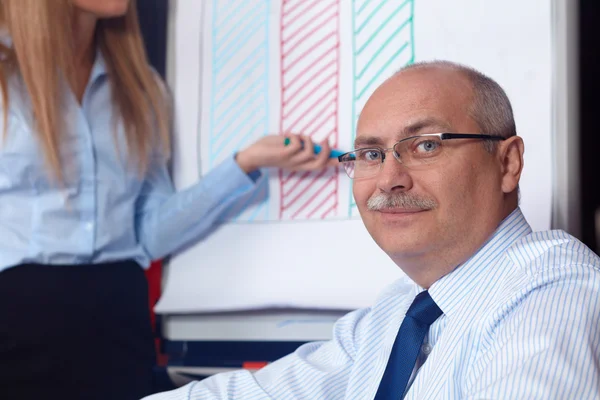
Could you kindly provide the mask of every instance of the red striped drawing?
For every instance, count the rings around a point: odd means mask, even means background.
[[[339,34],[339,0],[283,0],[281,11],[281,109],[280,132],[300,133],[309,136],[316,143],[327,139],[334,148],[338,143],[338,109],[340,45]],[[338,173],[336,169],[317,172],[279,172],[280,186],[280,219],[324,219],[338,214]]]

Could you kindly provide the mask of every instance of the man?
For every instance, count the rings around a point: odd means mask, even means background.
[[[360,115],[354,151],[339,158],[354,182],[353,191],[364,224],[376,242],[408,276],[392,285],[371,308],[354,311],[336,322],[332,341],[307,344],[254,374],[244,371],[221,374],[151,399],[489,399],[600,399],[600,260],[592,251],[563,231],[532,232],[518,206],[518,185],[523,166],[524,141],[517,136],[510,102],[498,84],[475,70],[448,62],[434,62],[408,66],[383,83],[371,97]]]

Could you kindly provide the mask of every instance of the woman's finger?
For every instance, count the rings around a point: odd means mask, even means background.
[[[320,144],[321,146],[321,151],[316,157],[314,161],[311,166],[314,169],[320,169],[325,167],[329,159],[330,153],[331,153],[331,149],[327,140],[325,140]]]
[[[342,166],[337,158],[329,158],[326,164],[326,167],[337,167],[335,168]]]
[[[302,141],[302,150],[297,153],[297,154],[290,158],[289,163],[290,167],[297,167],[302,164],[306,163],[315,159],[314,149],[314,145],[312,141],[309,136],[299,136]]]
[[[284,148],[281,154],[282,162],[287,162],[289,159],[303,150],[303,146],[301,138],[297,135],[291,134],[286,134],[285,138],[283,139],[284,143]]]

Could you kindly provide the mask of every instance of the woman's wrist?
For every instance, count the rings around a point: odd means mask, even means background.
[[[247,174],[250,174],[260,168],[251,158],[248,154],[246,150],[242,150],[244,151],[238,152],[235,156],[235,160],[240,168]]]

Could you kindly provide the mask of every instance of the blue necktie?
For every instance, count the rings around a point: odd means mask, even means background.
[[[390,356],[376,395],[374,400],[383,400],[392,399],[397,400],[403,398],[406,387],[413,370],[425,336],[430,326],[442,313],[442,312],[426,290],[417,295],[408,310],[399,330]]]

